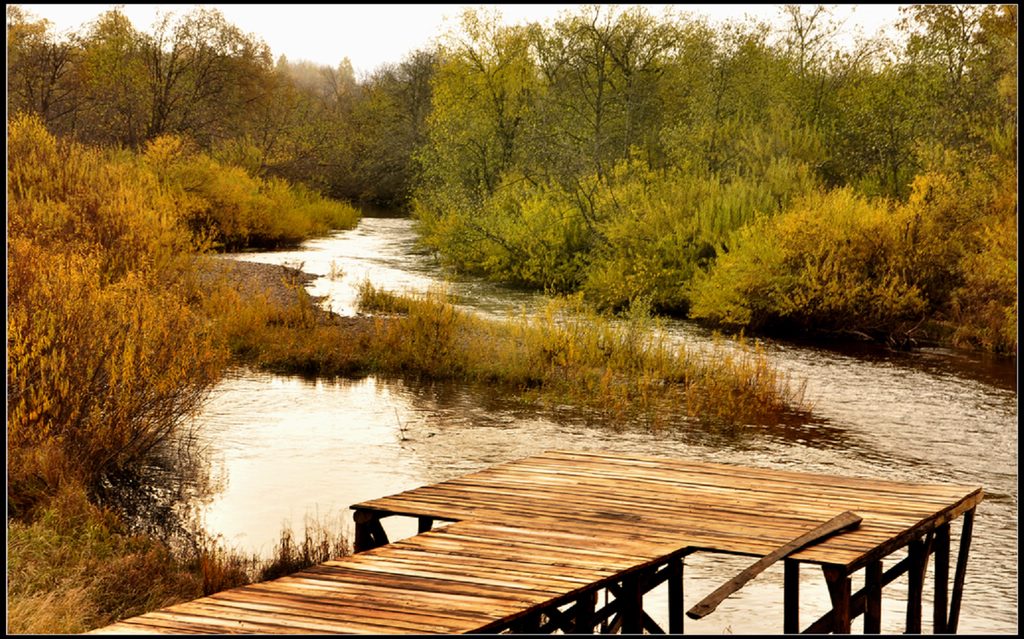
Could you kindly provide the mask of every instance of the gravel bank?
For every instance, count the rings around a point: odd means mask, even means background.
[[[208,283],[224,278],[228,284],[245,296],[249,296],[261,293],[267,297],[269,303],[283,308],[295,304],[298,291],[318,277],[293,267],[238,260],[215,256],[206,256],[200,270],[202,279]],[[373,318],[368,316],[342,317],[330,311],[321,309],[319,318],[322,322],[345,326],[354,331],[367,331],[372,328]]]

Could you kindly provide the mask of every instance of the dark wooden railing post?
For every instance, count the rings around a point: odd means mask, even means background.
[[[670,560],[668,567],[669,573],[668,578],[669,634],[682,634],[684,630],[684,621],[685,617],[683,584],[684,570],[684,559],[681,555]]]
[[[934,579],[935,583],[933,615],[933,634],[946,634],[947,619],[950,540],[950,524],[946,523],[938,528],[935,533],[934,552]]]
[[[789,634],[795,634],[800,632],[799,623],[799,574],[800,562],[792,559],[784,559],[784,623],[783,632]]]
[[[354,512],[355,529],[354,552],[360,552],[381,546],[389,543],[386,533],[380,521],[380,514],[373,511],[358,509]]]
[[[864,610],[864,625],[863,630],[864,634],[881,634],[881,611],[883,580],[883,564],[881,560],[869,562],[865,569],[865,582],[864,593],[865,597]]]
[[[621,602],[622,634],[643,634],[643,595],[640,585],[640,575],[637,571],[624,577],[619,598]]]
[[[576,605],[576,614],[573,623],[573,634],[593,634],[595,625],[594,620],[598,594],[596,589],[586,593],[579,598]]]
[[[832,633],[837,634],[851,634],[851,591],[852,581],[843,566],[831,564],[822,565],[832,604]]]
[[[971,543],[975,513],[976,508],[972,508],[964,514],[964,519],[961,531],[960,542],[949,614],[949,619],[946,625],[946,632],[952,634],[957,632],[958,622],[965,580],[967,561]]]

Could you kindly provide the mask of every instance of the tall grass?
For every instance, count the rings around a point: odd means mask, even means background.
[[[720,340],[707,349],[691,352],[683,343],[670,339],[646,304],[636,303],[622,320],[598,313],[578,295],[553,299],[539,314],[498,320],[481,318],[459,310],[447,290],[437,289],[424,294],[398,295],[364,282],[359,289],[359,308],[373,317],[339,318],[328,316],[302,324],[303,306],[309,302],[297,293],[292,304],[270,308],[262,302],[231,302],[236,311],[224,332],[233,336],[232,349],[242,361],[274,372],[324,374],[375,374],[427,380],[450,380],[499,387],[527,402],[556,405],[571,403],[619,418],[639,417],[664,423],[683,417],[718,423],[766,423],[784,414],[809,409],[803,399],[803,388],[773,367],[762,349],[743,340]]]
[[[370,354],[372,371],[413,374],[434,379],[453,379],[500,384],[544,402],[572,402],[620,416],[642,413],[652,415],[664,410],[700,419],[732,421],[761,421],[781,413],[804,408],[802,388],[793,388],[787,377],[773,368],[762,351],[740,342],[716,346],[704,354],[689,353],[684,345],[672,342],[642,304],[634,308],[623,322],[596,313],[577,296],[552,300],[542,313],[500,321],[486,320],[456,310],[442,290],[405,299],[403,315],[376,318]],[[365,284],[361,290],[360,307],[364,311],[388,296]]]

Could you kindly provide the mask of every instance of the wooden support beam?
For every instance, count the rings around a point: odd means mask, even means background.
[[[923,588],[927,567],[932,536],[930,532],[925,538],[911,541],[908,547],[911,564],[908,571],[909,580],[908,587],[908,596],[906,612],[906,625],[905,632],[909,634],[921,634]]]
[[[564,611],[557,606],[546,608],[542,611],[544,618],[536,632],[540,634],[551,634],[556,630],[560,630],[565,633],[575,633],[577,627],[586,627],[588,620],[593,620],[594,608],[596,601],[596,590],[583,595]],[[593,622],[588,630],[581,631],[587,634],[593,634]]]
[[[865,569],[865,586],[863,590],[864,598],[864,634],[881,634],[881,611],[883,580],[883,565],[881,559],[869,563]]]
[[[600,625],[599,631],[601,635],[610,633],[610,628],[613,622],[608,620],[620,611],[621,604],[620,600],[616,598],[609,602],[607,598],[609,593],[607,586],[605,592],[605,605],[594,613],[594,621],[595,625]]]
[[[789,634],[799,633],[799,570],[800,562],[792,559],[784,559],[784,609],[783,632]]]
[[[851,634],[851,593],[852,581],[843,566],[835,565],[823,565],[822,567],[830,595],[833,616],[832,631],[836,634]]]
[[[684,557],[677,557],[670,560],[667,567],[668,593],[669,634],[682,634],[684,630],[685,611],[684,606],[684,588],[683,584],[684,570]]]
[[[616,613],[609,622],[607,627],[603,634],[618,634],[622,631],[623,625],[623,616],[620,611]]]
[[[641,580],[641,587],[644,594],[652,590],[659,585],[669,580],[672,574],[672,562],[679,558],[671,558],[661,566],[660,570],[652,570],[650,569],[643,571],[643,576]]]
[[[801,632],[804,634],[823,634],[832,632],[834,611],[830,610]],[[888,585],[904,574],[910,568],[910,558],[906,557],[883,574],[881,581],[881,587]],[[856,617],[865,611],[867,588],[859,591],[851,597],[851,619]]]
[[[598,592],[595,589],[582,595],[577,601],[575,608],[576,611],[571,629],[566,631],[575,634],[593,634],[595,626],[595,616]]]
[[[643,596],[640,585],[640,574],[635,572],[623,577],[621,590],[618,597],[621,601],[622,621],[622,632],[630,634],[641,634],[644,628],[643,617]]]
[[[635,572],[625,578],[621,585],[613,583],[607,584],[607,591],[614,596],[620,604],[619,612],[620,622],[625,622],[627,615],[625,611],[634,603],[639,617],[641,626],[652,634],[665,634],[664,630],[643,609],[643,595],[652,589],[651,583],[655,581],[659,584],[666,579],[666,573],[664,569],[659,575],[649,576],[649,570]],[[631,593],[627,586],[627,582],[632,579],[636,582],[630,586],[636,589],[636,593]]]
[[[946,634],[947,616],[949,568],[950,544],[950,526],[948,522],[935,530],[934,553],[934,581],[933,634]]]
[[[377,516],[375,512],[363,510],[356,510],[353,515],[355,524],[354,552],[361,552],[373,548],[373,535],[371,522],[376,520]]]
[[[976,508],[970,508],[964,515],[960,538],[960,546],[958,555],[948,621],[946,625],[946,632],[954,635],[957,631],[965,579],[967,562],[970,548]]]

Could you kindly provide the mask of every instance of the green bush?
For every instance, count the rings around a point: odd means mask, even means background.
[[[785,213],[772,218],[764,218],[744,229],[735,248],[719,258],[711,273],[694,281],[692,316],[715,324],[761,330],[825,332],[856,331],[875,337],[900,337],[922,320],[929,305],[908,265],[908,251],[914,231],[914,220],[907,208],[891,208],[883,201],[870,202],[846,188],[806,196]]]

